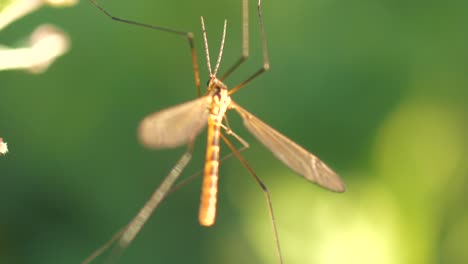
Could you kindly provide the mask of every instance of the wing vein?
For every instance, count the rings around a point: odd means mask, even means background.
[[[236,109],[243,119],[245,127],[261,142],[271,151],[273,155],[294,171],[308,180],[317,184],[320,186],[335,192],[344,192],[345,188],[344,184],[338,175],[317,157],[302,147],[254,116],[246,110],[233,102],[232,103],[232,108]]]

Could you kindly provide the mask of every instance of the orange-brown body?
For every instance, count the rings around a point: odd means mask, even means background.
[[[207,148],[202,187],[201,198],[199,213],[199,223],[204,226],[209,226],[213,225],[215,221],[216,211],[219,163],[220,141],[221,126],[223,118],[231,102],[226,86],[222,82],[215,78],[212,78],[208,86],[208,90],[212,95],[213,100],[210,109],[210,114],[208,119],[207,140]]]

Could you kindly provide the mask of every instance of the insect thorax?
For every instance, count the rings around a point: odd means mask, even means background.
[[[231,99],[228,93],[228,89],[226,85],[221,81],[215,77],[211,77],[208,83],[207,91],[208,95],[212,96],[211,114],[219,116],[221,119],[231,102]]]

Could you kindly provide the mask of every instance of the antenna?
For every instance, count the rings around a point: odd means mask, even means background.
[[[216,77],[219,68],[222,57],[223,52],[224,48],[225,39],[226,33],[227,24],[227,20],[225,20],[224,23],[223,35],[222,38],[219,53],[218,58],[215,69],[214,74]]]
[[[207,36],[204,20],[203,16],[201,16],[201,22],[203,35],[204,41],[205,50],[207,65],[210,75],[211,78],[213,76],[212,71],[210,60],[209,49],[208,45]]]
[[[227,20],[224,21],[223,35],[222,36],[220,48],[218,58],[216,63],[214,72],[212,71],[209,52],[206,29],[204,19],[202,15],[201,17],[201,21],[203,34],[205,49],[207,64],[208,70],[209,68],[210,77],[216,76],[220,65],[224,48],[225,39],[226,35],[227,24]]]

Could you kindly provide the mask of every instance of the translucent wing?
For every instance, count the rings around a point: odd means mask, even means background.
[[[247,129],[261,142],[280,160],[297,173],[303,176],[308,180],[313,182],[329,190],[337,192],[344,192],[345,188],[344,184],[338,175],[319,159],[308,151],[260,120],[243,108],[233,102],[232,106],[241,116]]]
[[[158,112],[152,114],[144,118],[141,123],[138,130],[138,136],[141,143],[150,148],[173,148],[184,144],[200,133],[202,129],[206,126],[209,113],[208,107],[213,99],[209,96],[205,96]]]

